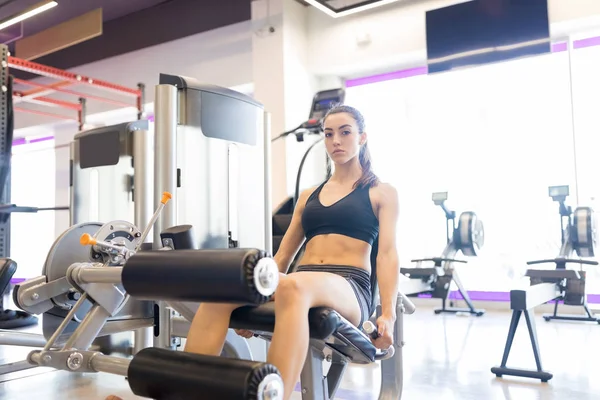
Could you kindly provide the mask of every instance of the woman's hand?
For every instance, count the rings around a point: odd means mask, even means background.
[[[377,319],[376,323],[377,327],[377,331],[379,335],[375,340],[372,339],[373,344],[379,349],[384,350],[388,349],[394,342],[393,335],[394,334],[395,318],[387,317],[382,315]]]
[[[235,329],[234,331],[240,336],[248,339],[253,337],[254,336],[253,332],[243,329]]]

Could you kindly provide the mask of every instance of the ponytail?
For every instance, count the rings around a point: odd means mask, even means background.
[[[358,181],[354,183],[354,188],[369,188],[379,184],[379,179],[374,173],[372,169],[371,156],[366,141],[361,147],[359,154],[359,160],[362,171],[362,174]],[[335,105],[328,111],[323,119],[323,122],[330,114],[343,113],[347,113],[351,115],[357,123],[359,134],[363,134],[365,130],[365,123],[364,118],[360,112],[356,108],[345,105]]]
[[[371,157],[369,147],[368,149],[366,141],[361,148],[359,154],[359,160],[362,170],[362,174],[358,181],[355,183],[354,187],[365,188],[369,188],[377,185],[379,181],[378,177],[374,173],[372,169]]]

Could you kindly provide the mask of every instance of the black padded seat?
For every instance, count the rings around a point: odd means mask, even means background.
[[[356,327],[334,310],[324,307],[316,307],[309,310],[309,324],[310,338],[314,340],[322,340],[326,345],[349,359],[351,363],[366,364],[374,362],[377,350],[369,338]],[[246,306],[236,309],[231,316],[230,328],[272,333],[275,325],[275,316],[274,301],[258,306]]]

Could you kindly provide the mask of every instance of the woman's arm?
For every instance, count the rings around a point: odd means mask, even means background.
[[[396,189],[388,184],[380,184],[380,202],[378,212],[378,218],[380,227],[379,238],[379,246],[377,258],[377,277],[380,295],[382,311],[382,317],[390,321],[395,321],[396,317],[396,304],[398,292],[399,270],[399,260],[396,242],[396,235],[398,215],[398,198]]]
[[[274,257],[274,259],[278,266],[280,272],[286,274],[293,259],[304,241],[305,237],[301,222],[302,213],[306,204],[307,199],[315,189],[313,188],[302,191],[297,202],[290,225],[285,234],[278,250]]]

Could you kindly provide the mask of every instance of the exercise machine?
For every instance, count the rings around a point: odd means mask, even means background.
[[[155,153],[154,186],[174,195],[173,201],[163,194],[154,195],[156,212],[144,230],[121,220],[107,223],[126,233],[114,237],[78,232],[79,247],[85,249],[87,257],[67,266],[64,280],[80,295],[43,349],[33,351],[27,358],[32,364],[79,372],[107,372],[127,376],[132,391],[137,395],[158,399],[174,398],[184,392],[206,390],[211,398],[276,399],[281,397],[281,381],[274,366],[238,357],[206,357],[177,352],[167,343],[140,350],[129,360],[88,351],[90,344],[128,301],[154,302],[155,335],[167,339],[176,319],[162,317],[161,304],[168,310],[181,310],[177,305],[212,301],[250,304],[235,311],[229,327],[248,329],[268,340],[272,334],[275,321],[273,303],[268,301],[276,288],[279,270],[270,257],[270,161],[269,117],[260,104],[241,94],[201,84],[190,78],[162,74],[156,90],[155,145],[162,150]],[[399,292],[394,346],[379,352],[364,331],[352,325],[334,310],[322,307],[311,309],[308,315],[311,339],[301,379],[304,400],[333,399],[348,364],[382,362],[381,399],[400,399],[402,388],[403,315],[414,312],[414,304]],[[33,293],[45,290],[57,280],[26,281],[17,288],[16,301],[19,306],[34,311],[29,303]],[[74,330],[67,329],[86,302],[91,305]],[[152,250],[142,244],[151,227],[153,232]],[[332,361],[327,376],[323,374],[323,360]],[[382,313],[378,305],[371,322]],[[181,313],[189,321],[195,313]],[[238,148],[235,153],[227,149],[233,144]],[[118,236],[122,242],[110,242]],[[190,154],[197,155],[188,163]]]
[[[582,265],[599,265],[596,261],[571,259],[574,253],[578,256],[584,258],[591,258],[595,257],[596,237],[596,225],[595,216],[591,207],[579,207],[573,212],[572,207],[564,203],[569,194],[569,186],[551,186],[549,190],[549,195],[554,201],[559,203],[559,209],[561,228],[561,248],[556,259],[530,261],[527,265],[555,264],[555,270],[565,270],[568,263],[576,263],[580,265],[578,273],[580,279],[571,279],[566,282],[567,288],[563,301],[564,305],[577,306],[583,306],[586,316],[566,315],[557,315],[559,302],[556,300],[553,315],[543,315],[544,321],[559,320],[594,322],[600,323],[600,319],[592,314],[587,303],[587,299],[585,287],[586,283],[586,273],[583,269]],[[529,277],[543,279],[544,275],[537,277],[533,271]]]
[[[477,256],[484,243],[484,234],[483,223],[473,211],[462,212],[456,222],[456,212],[449,209],[445,203],[448,197],[448,192],[437,192],[432,194],[432,199],[435,205],[441,207],[446,217],[446,245],[440,257],[410,260],[417,265],[412,268],[401,268],[401,274],[411,279],[400,282],[400,290],[408,296],[418,296],[419,294],[430,293],[433,298],[442,299],[442,307],[434,310],[436,314],[445,313],[467,313],[477,316],[484,316],[485,310],[475,308],[468,294],[460,280],[454,264],[459,263],[466,263],[467,261],[455,258],[459,250],[464,256],[473,257]],[[467,308],[447,307],[452,283],[456,285],[460,294],[467,305]],[[433,262],[433,267],[422,267],[424,262]]]
[[[596,245],[596,224],[593,210],[589,207],[579,206],[574,211],[564,203],[569,193],[569,186],[549,186],[549,196],[559,204],[559,212],[561,219],[561,246],[558,256],[553,259],[536,260],[527,262],[528,266],[551,263],[555,264],[555,270],[528,269],[524,275],[529,278],[530,286],[520,290],[510,290],[510,305],[512,315],[502,359],[500,367],[492,367],[491,372],[498,377],[506,375],[540,379],[543,383],[553,378],[553,373],[543,370],[535,320],[535,307],[555,300],[554,315],[543,315],[546,322],[554,319],[579,321],[600,322],[590,311],[587,304],[585,285],[586,276],[583,270],[566,269],[568,264],[599,265],[596,261],[572,258],[575,255],[583,258],[594,257]],[[522,315],[524,315],[527,326],[536,365],[536,370],[509,368],[507,364],[514,337]],[[557,316],[558,301],[563,301],[565,305],[583,306],[587,316]]]
[[[161,233],[162,242],[171,244],[155,251],[140,249],[148,227],[142,233],[132,224],[129,231],[135,239],[127,246],[119,246],[85,233],[80,237],[80,243],[88,248],[90,261],[71,264],[66,273],[67,280],[80,294],[76,303],[42,350],[33,350],[27,360],[35,365],[75,372],[105,372],[126,376],[134,394],[155,399],[174,398],[190,391],[205,391],[216,398],[247,399],[280,399],[282,394],[282,381],[275,366],[237,357],[219,357],[201,356],[157,348],[142,349],[129,360],[87,350],[98,333],[103,330],[112,314],[117,313],[124,303],[133,300],[228,302],[236,304],[251,304],[238,308],[232,315],[231,328],[252,329],[261,338],[270,339],[274,328],[274,307],[270,300],[277,286],[279,274],[277,266],[264,250],[239,248],[195,250],[192,227],[188,225],[172,227]],[[367,334],[355,327],[333,310],[322,307],[311,309],[308,317],[310,326],[310,349],[301,375],[303,399],[325,399],[333,398],[346,368],[350,362],[366,364],[381,360],[383,364],[381,398],[400,399],[402,386],[401,354],[403,342],[403,314],[414,312],[414,305],[404,296],[399,293],[395,345],[379,353],[372,344]],[[85,301],[93,303],[74,332],[65,332],[70,321]],[[43,286],[19,288],[17,301],[30,299],[32,290],[43,290]],[[332,365],[326,378],[322,374],[323,362],[327,356]],[[163,204],[167,203],[169,195],[163,195]],[[156,215],[165,207],[159,206]]]

